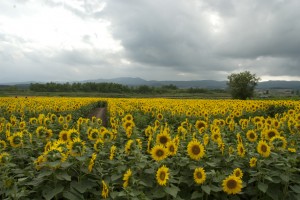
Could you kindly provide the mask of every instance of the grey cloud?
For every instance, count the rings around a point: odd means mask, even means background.
[[[248,63],[247,68],[259,73],[262,66],[270,74],[293,75],[300,75],[300,70],[296,71],[300,63],[297,58],[300,53],[300,32],[299,13],[300,2],[296,0],[284,1],[243,1],[233,0],[224,2],[220,0],[202,1],[196,6],[197,1],[138,1],[134,0],[123,2],[125,1],[109,0],[104,11],[106,18],[112,22],[112,28],[114,37],[121,40],[122,44],[125,48],[126,55],[131,59],[139,63],[156,67],[166,66],[170,69],[192,72],[214,71],[223,70],[229,73],[237,68],[236,62],[230,62],[229,60],[240,60],[244,63]],[[209,25],[203,14],[207,11],[218,13],[223,23],[223,30],[215,35],[208,31]],[[256,61],[259,56],[265,63]],[[270,62],[268,57],[275,58]]]

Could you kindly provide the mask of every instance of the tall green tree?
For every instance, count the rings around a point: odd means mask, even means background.
[[[234,99],[240,99],[245,100],[245,99],[253,97],[254,93],[254,90],[260,78],[255,75],[257,74],[252,74],[248,71],[243,71],[245,72],[237,73],[233,73],[227,77],[228,79],[227,86],[228,84],[231,95]]]

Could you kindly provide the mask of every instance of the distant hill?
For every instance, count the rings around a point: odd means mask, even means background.
[[[120,78],[109,79],[105,79],[89,80],[83,82],[94,82],[98,83],[103,82],[110,82],[117,83],[130,86],[136,86],[143,85],[154,86],[171,85],[169,84],[175,85],[179,88],[189,88],[191,87],[196,88],[217,89],[223,89],[227,88],[226,81],[204,80],[181,81],[157,81],[153,80],[147,81],[143,79],[139,78],[124,77],[120,77]],[[262,82],[259,82],[257,86],[258,89],[300,89],[300,81],[266,81]]]
[[[148,81],[137,77],[134,78],[130,77],[118,77],[120,78],[106,79],[97,79],[93,80],[75,81],[77,82],[84,83],[88,82],[103,83],[116,83],[124,85],[133,86],[137,86],[144,85],[157,87],[165,85],[169,85],[171,84],[176,86],[179,88],[189,88],[193,87],[193,88],[216,89],[227,89],[226,81],[204,80],[181,81],[160,81],[152,80]],[[263,82],[259,82],[257,88],[258,89],[300,89],[300,81],[267,81]],[[14,85],[18,86],[22,88],[26,88],[32,83],[37,83],[35,82],[24,82],[22,83],[0,83],[2,87],[9,85]],[[62,81],[58,83],[63,83]]]

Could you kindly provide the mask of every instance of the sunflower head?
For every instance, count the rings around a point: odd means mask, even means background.
[[[132,175],[132,173],[131,169],[128,169],[124,175],[123,178],[123,182],[124,180],[123,186],[124,188],[128,187],[129,183],[129,180]]]
[[[252,157],[249,162],[250,167],[252,167],[252,168],[256,166],[257,160],[257,159],[258,158]]]
[[[207,128],[207,123],[206,122],[201,120],[197,120],[195,124],[195,128],[201,133]]]
[[[100,138],[96,140],[93,147],[94,147],[94,150],[98,152],[103,148],[103,144],[104,144],[103,140]]]
[[[269,140],[276,136],[279,136],[280,135],[278,131],[276,130],[278,129],[270,129],[264,132],[266,133],[264,134],[266,139]]]
[[[15,148],[18,148],[22,146],[23,144],[23,136],[22,132],[17,132],[13,134],[12,134],[9,138],[10,145]]]
[[[189,156],[190,156],[191,159],[195,160],[199,160],[205,155],[205,151],[204,147],[198,140],[194,139],[195,140],[190,141],[187,147],[187,151]]]
[[[166,145],[166,147],[168,151],[168,155],[172,156],[176,155],[178,147],[177,146],[174,141],[169,141]]]
[[[196,184],[200,184],[204,183],[204,182],[206,179],[206,174],[204,169],[202,168],[196,168],[194,171],[193,178],[194,176],[194,182],[195,180]]]
[[[85,143],[84,141],[80,140],[80,138],[75,138],[75,139],[71,141],[68,145],[68,148],[70,155],[75,156],[82,156],[84,153],[86,148]]]
[[[264,157],[269,157],[270,153],[270,147],[267,143],[266,141],[262,140],[260,140],[257,146],[257,150],[260,155]]]
[[[100,133],[98,129],[90,129],[88,132],[88,139],[92,141],[96,140],[100,137]]]
[[[286,149],[287,143],[286,139],[284,138],[286,137],[280,136],[276,136],[271,138],[269,143],[271,148],[271,149],[280,150]]]
[[[163,119],[163,115],[160,113],[158,113],[156,118],[160,121]]]
[[[0,152],[6,149],[7,145],[5,141],[4,140],[0,140]]]
[[[234,168],[233,175],[236,176],[238,178],[242,178],[243,174],[242,170],[240,168],[236,168],[235,170]]]
[[[168,168],[164,165],[158,169],[156,173],[156,179],[159,185],[164,186],[166,185],[169,178],[169,168]]]
[[[163,160],[164,159],[168,156],[168,150],[162,145],[155,145],[151,150],[151,155],[154,160],[159,161]]]
[[[241,143],[240,142],[237,146],[237,152],[239,156],[244,157],[246,152],[243,144]]]
[[[75,129],[72,129],[68,130],[68,140],[71,141],[76,140],[74,139],[79,139],[80,137],[80,133]]]
[[[160,133],[158,135],[157,133],[156,139],[156,143],[159,144],[166,145],[171,139],[169,134],[165,131],[164,131]]]
[[[228,194],[236,194],[240,192],[241,192],[242,186],[242,180],[234,175],[231,175],[229,176],[225,179],[224,179],[222,183],[223,191],[227,193]]]
[[[62,130],[59,134],[59,139],[62,141],[67,142],[68,140],[68,131],[64,130]]]
[[[251,130],[247,131],[246,135],[247,139],[251,142],[255,142],[256,141],[258,137],[255,131],[254,130]]]
[[[8,162],[10,158],[10,155],[6,152],[4,152],[0,154],[0,165],[4,164]]]

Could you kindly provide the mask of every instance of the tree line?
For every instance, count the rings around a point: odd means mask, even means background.
[[[129,86],[116,83],[97,83],[93,82],[81,83],[60,83],[50,82],[48,83],[31,83],[29,87],[30,90],[36,92],[88,92],[111,93],[130,93],[151,94],[155,94],[155,93],[159,94],[169,92],[175,92],[198,93],[208,93],[212,90],[201,88],[194,88],[180,89],[175,85],[171,84],[167,85],[164,85],[157,87],[145,85],[135,86]],[[224,90],[213,90],[216,92],[224,92]]]

